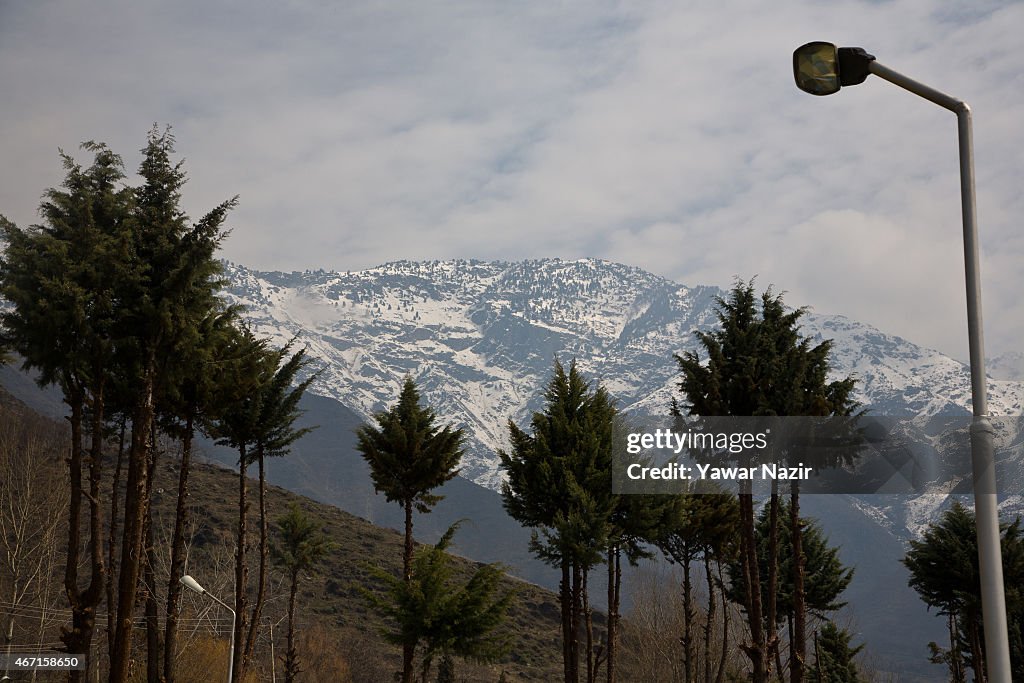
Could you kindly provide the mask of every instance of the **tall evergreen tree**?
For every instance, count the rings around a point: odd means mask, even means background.
[[[974,513],[955,500],[938,522],[929,525],[921,540],[912,540],[903,562],[910,571],[910,584],[929,608],[937,608],[939,613],[952,617],[950,653],[963,650],[965,663],[973,669],[976,680],[983,680],[985,656],[981,604],[981,581],[978,565],[978,552]],[[1007,617],[1011,638],[1011,668],[1015,681],[1018,677],[1024,680],[1024,650],[1020,637],[1020,626],[1024,621],[1024,596],[1021,588],[1024,584],[1024,535],[1019,517],[1012,523],[1001,523],[1001,543],[1004,579],[1007,590]]]
[[[403,556],[403,580],[406,585],[413,582],[413,509],[425,514],[444,497],[430,492],[457,475],[464,437],[463,429],[435,426],[436,416],[431,408],[421,405],[419,393],[411,377],[406,377],[397,403],[390,410],[378,413],[371,424],[362,425],[357,431],[357,447],[369,466],[375,490],[385,495],[387,501],[401,504],[405,514],[405,538]],[[415,642],[403,642],[402,683],[412,683]]]
[[[217,408],[215,403],[218,382],[224,379],[223,369],[238,360],[228,356],[231,331],[236,323],[237,310],[229,307],[206,316],[196,329],[198,335],[183,344],[181,356],[190,360],[189,369],[182,373],[172,385],[176,390],[164,400],[171,406],[172,422],[166,429],[179,438],[181,446],[179,476],[166,596],[164,636],[164,683],[174,683],[177,642],[177,630],[182,585],[179,580],[184,571],[186,558],[185,531],[190,521],[189,484],[194,435],[197,429],[211,435],[208,425],[215,419]]]
[[[608,547],[611,517],[616,504],[609,485],[614,439],[615,406],[602,386],[592,391],[573,361],[568,372],[556,359],[554,372],[545,392],[546,408],[532,416],[530,434],[509,421],[511,451],[498,453],[509,480],[502,487],[503,504],[511,516],[525,526],[535,528],[531,548],[536,555],[562,571],[559,596],[562,612],[564,681],[575,683],[579,681],[579,624],[589,607],[586,598],[586,573],[601,560],[601,552]],[[593,678],[595,672],[588,647],[587,658],[587,678]]]
[[[334,548],[334,544],[330,542],[320,529],[318,524],[301,510],[297,504],[293,504],[288,513],[277,520],[279,530],[279,542],[273,544],[271,549],[273,558],[287,574],[289,579],[289,594],[287,640],[287,650],[284,658],[286,683],[292,683],[301,671],[294,637],[296,600],[299,579],[301,574],[315,568]]]
[[[244,651],[245,660],[251,659],[253,653],[266,594],[267,569],[269,548],[265,463],[267,457],[279,457],[288,453],[292,444],[311,430],[311,428],[296,428],[295,422],[301,414],[298,404],[307,388],[317,376],[313,373],[299,382],[298,375],[310,363],[303,348],[288,356],[294,340],[282,348],[274,351],[276,358],[273,368],[273,373],[260,387],[259,411],[254,447],[254,455],[258,468],[259,489],[258,496],[260,528],[259,533],[259,564],[257,578],[257,590]]]
[[[806,577],[804,596],[804,607],[809,613],[822,618],[844,606],[841,596],[851,581],[854,571],[840,563],[837,548],[829,546],[828,541],[820,527],[814,520],[801,517],[802,555]],[[776,588],[777,602],[774,623],[766,615],[765,630],[775,635],[782,624],[787,626],[786,632],[792,633],[796,614],[793,564],[795,559],[791,526],[783,526],[777,532],[777,555],[780,559]],[[755,530],[761,590],[766,594],[769,586],[769,542],[771,533],[770,510],[766,505],[759,514]],[[729,598],[740,604],[746,604],[750,601],[744,593],[743,569],[739,563],[733,562],[727,566],[730,581]],[[779,516],[788,517],[790,513],[790,504],[780,501]]]
[[[58,385],[70,410],[71,450],[68,459],[70,482],[67,552],[64,585],[72,613],[72,625],[60,636],[70,652],[88,652],[95,624],[95,610],[102,597],[106,571],[103,553],[104,523],[99,501],[102,470],[103,430],[107,390],[115,371],[115,338],[122,324],[121,289],[134,266],[130,258],[132,192],[123,187],[124,173],[121,158],[102,144],[87,142],[81,146],[95,155],[92,166],[84,170],[72,157],[60,152],[66,173],[63,189],[48,189],[39,210],[44,222],[23,231],[0,216],[5,248],[0,254],[0,293],[12,306],[0,315],[4,337],[0,344],[20,353],[25,368],[37,370],[40,385]],[[80,577],[83,527],[87,532],[88,582],[83,588]],[[82,498],[88,499],[87,524],[82,524]],[[71,681],[84,680],[86,672],[71,672]],[[90,444],[86,450],[85,439],[88,434]]]
[[[850,378],[828,382],[830,340],[814,345],[799,334],[799,321],[805,309],[787,310],[780,295],[767,291],[757,300],[752,282],[736,284],[727,297],[717,299],[719,329],[695,333],[706,357],[706,362],[694,350],[675,356],[682,376],[679,386],[691,415],[710,416],[739,416],[848,415],[856,407],[851,397],[855,382]],[[748,488],[740,495],[741,555],[745,593],[749,598],[745,608],[752,641],[744,649],[751,662],[754,683],[767,683],[771,668],[770,654],[775,644],[763,627],[766,616],[775,612],[770,588],[768,610],[763,602],[754,531],[753,500]],[[791,681],[797,683],[803,679],[802,663],[806,657],[803,594],[804,571],[799,522],[799,490],[795,482],[791,490],[790,523],[794,541],[793,577],[795,610],[794,636],[791,642]]]
[[[211,430],[218,443],[237,450],[239,455],[238,518],[236,533],[235,570],[234,631],[236,635],[232,656],[234,680],[241,680],[245,672],[245,649],[249,620],[248,595],[249,574],[248,559],[248,499],[247,468],[253,462],[255,445],[259,437],[263,398],[265,389],[276,369],[279,356],[268,344],[268,340],[258,338],[247,326],[229,328],[226,355],[234,361],[224,365],[221,370],[223,374],[217,386],[218,411]]]

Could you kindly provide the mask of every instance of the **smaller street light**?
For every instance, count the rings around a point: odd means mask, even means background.
[[[228,657],[229,661],[228,670],[228,683],[231,683],[233,678],[233,656],[235,636],[235,623],[236,613],[230,606],[215,596],[204,589],[194,578],[187,574],[181,576],[180,583],[190,590],[200,595],[206,595],[232,613],[232,623],[229,650]]]

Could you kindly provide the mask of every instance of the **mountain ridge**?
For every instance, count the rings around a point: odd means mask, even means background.
[[[666,414],[677,383],[673,354],[697,348],[693,332],[712,328],[716,321],[714,301],[727,292],[715,286],[685,286],[632,266],[596,259],[542,259],[526,261],[397,261],[360,271],[260,272],[226,261],[229,300],[246,306],[246,316],[257,331],[282,343],[297,335],[324,364],[310,391],[335,399],[366,418],[391,404],[406,373],[416,380],[425,398],[443,418],[466,427],[470,434],[463,476],[494,489],[502,481],[495,452],[506,445],[507,419],[522,424],[538,409],[554,358],[575,359],[588,377],[599,382],[617,399],[620,409],[646,417]],[[970,413],[969,369],[958,360],[844,316],[806,313],[802,331],[814,341],[833,339],[834,375],[858,377],[857,399],[876,413],[897,416]],[[1024,382],[994,379],[990,381],[990,412],[999,416],[1024,413]]]

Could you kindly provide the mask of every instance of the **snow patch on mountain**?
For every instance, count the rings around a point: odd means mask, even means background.
[[[461,474],[483,485],[497,489],[502,479],[496,451],[507,446],[507,420],[523,425],[543,403],[543,391],[556,357],[566,364],[573,358],[589,378],[602,384],[617,399],[620,409],[648,417],[666,415],[678,381],[673,354],[699,349],[694,333],[716,325],[715,300],[727,293],[716,287],[681,285],[633,267],[595,259],[572,260],[547,259],[509,263],[466,260],[390,263],[362,271],[259,272],[226,263],[229,299],[246,307],[246,316],[257,332],[281,344],[297,335],[320,362],[321,374],[310,391],[336,399],[367,418],[394,403],[405,375],[411,375],[443,421],[466,427],[470,436]],[[810,312],[803,320],[803,333],[815,340],[833,339],[833,375],[858,378],[857,399],[874,413],[899,416],[970,413],[969,368],[955,359],[845,317]],[[988,386],[991,415],[1020,415],[1024,410],[1024,382],[997,379]],[[924,498],[907,508],[907,528],[914,532],[935,508]]]

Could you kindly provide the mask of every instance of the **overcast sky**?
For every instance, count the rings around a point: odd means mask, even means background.
[[[240,195],[224,257],[259,269],[360,269],[396,259],[599,257],[641,267],[686,284],[730,285],[736,275],[787,291],[787,302],[852,317],[961,358],[967,358],[955,116],[876,77],[828,98],[800,93],[792,83],[791,50],[810,39],[864,47],[882,63],[970,102],[975,113],[983,285],[989,355],[1021,349],[1024,327],[1024,3],[899,0],[887,2],[521,2],[145,1],[101,2],[0,0],[0,212],[20,225],[36,222],[40,194],[63,178],[56,152],[90,139],[107,141],[134,171],[150,125],[171,124],[189,174],[184,205],[195,218],[225,198]]]

